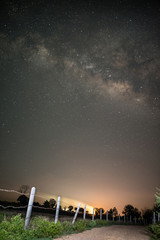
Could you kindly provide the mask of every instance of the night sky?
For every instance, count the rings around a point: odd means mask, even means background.
[[[25,184],[36,187],[37,191],[49,194],[54,194],[84,202],[94,207],[102,207],[106,210],[116,206],[120,212],[125,204],[131,204],[140,209],[146,207],[153,207],[155,188],[160,186],[160,29],[160,5],[154,1],[129,1],[125,0],[109,1],[55,1],[8,1],[1,2],[0,13],[0,159],[0,187],[17,190],[20,185]]]

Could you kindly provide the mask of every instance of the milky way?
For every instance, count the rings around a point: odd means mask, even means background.
[[[22,184],[34,185],[42,192],[53,193],[90,203],[92,205],[107,208],[115,206],[120,209],[128,202],[140,208],[153,206],[155,187],[159,186],[160,148],[160,37],[159,31],[160,15],[160,6],[150,1],[130,4],[126,1],[102,2],[94,3],[90,1],[75,3],[71,1],[37,1],[31,3],[6,1],[2,4],[1,13],[0,42],[0,98],[1,164],[1,174],[0,178],[2,187],[15,188]]]

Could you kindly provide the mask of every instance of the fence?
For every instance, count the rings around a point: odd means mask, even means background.
[[[25,219],[24,229],[26,230],[29,224],[31,216],[32,210],[32,208],[48,211],[46,210],[51,210],[51,208],[50,208],[39,206],[35,206],[34,204],[35,196],[39,198],[44,199],[46,200],[47,199],[37,194],[35,194],[36,192],[36,188],[34,187],[33,186],[29,195],[29,193],[25,193],[25,195],[23,193],[13,190],[0,189],[0,191],[10,193],[14,193],[18,194],[22,196],[29,196],[29,200],[27,205],[23,206],[6,206],[0,205],[1,208],[6,209],[10,208],[17,209],[27,209]],[[130,215],[126,220],[126,215],[122,216],[120,216],[120,213],[116,218],[113,213],[112,218],[112,222],[114,222],[116,220],[120,222],[123,221],[124,223],[127,221],[134,224],[138,223],[136,217],[132,218]],[[59,214],[61,206],[60,205],[61,201],[61,197],[59,196],[58,195],[57,202],[55,212],[55,222],[56,224],[59,218]],[[81,203],[79,203],[77,208],[76,206],[75,209],[75,214],[73,211],[72,214],[73,217],[72,224],[74,224],[76,220],[80,209]],[[102,213],[102,209],[100,209],[99,219],[101,220],[105,218],[106,221],[109,221],[109,213],[107,210],[105,214]],[[83,214],[82,216],[84,221],[86,218],[86,213],[87,205],[84,205]],[[89,214],[93,222],[95,219],[95,208],[92,209],[92,214]],[[153,212],[153,216],[152,223],[153,225],[156,224],[156,216],[155,212]],[[160,213],[158,213],[158,217],[157,221],[160,221]],[[63,204],[70,204],[63,201]],[[145,219],[143,219],[143,223],[145,224]],[[68,214],[69,214],[68,210],[67,213]],[[74,217],[73,215],[74,213]]]

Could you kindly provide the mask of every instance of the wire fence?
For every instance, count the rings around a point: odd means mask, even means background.
[[[34,197],[34,201],[33,208],[37,208],[45,210],[55,210],[55,208],[50,208],[56,206],[57,198],[58,200],[58,195],[55,194],[51,195],[53,194],[40,193],[38,192]],[[63,200],[63,196],[61,199],[61,204],[60,209],[67,212],[74,212],[78,205],[78,204],[73,203],[73,201],[68,202],[70,201]],[[28,193],[23,193],[19,191],[13,190],[4,189],[0,189],[0,192],[13,193],[15,193],[21,196],[23,195],[27,197],[28,196],[30,196],[30,194]],[[24,206],[23,205],[19,206],[15,206],[11,205],[7,206],[4,206],[0,204],[0,207],[5,209],[10,208],[18,209],[23,208],[27,208],[28,205]],[[81,207],[86,205],[86,211],[91,213],[91,209],[92,207],[83,203],[82,205],[81,203]],[[50,202],[51,199],[53,199],[55,200],[55,204],[52,205]],[[13,204],[19,204],[16,199],[16,202],[13,202]],[[48,207],[44,206],[44,205],[46,201],[46,205],[48,204]],[[39,203],[39,200],[43,201],[43,203]],[[70,211],[69,210],[68,206],[71,206]],[[49,196],[50,194],[50,197],[46,197]],[[27,200],[27,198],[26,199],[23,200]],[[35,204],[37,203],[38,205]],[[50,207],[49,204],[51,205]],[[43,195],[45,196],[42,196]]]
[[[120,214],[116,217],[114,213],[110,214],[109,211],[104,212],[104,210],[100,209],[99,210],[99,214],[95,214],[95,208],[84,203],[75,204],[72,202],[65,200],[59,196],[54,194],[55,195],[50,195],[51,196],[53,197],[50,198],[45,196],[49,196],[49,195],[49,194],[41,193],[36,193],[35,194],[36,190],[33,186],[30,194],[19,191],[13,190],[4,189],[0,189],[0,192],[10,193],[14,193],[19,196],[17,199],[19,202],[10,202],[12,203],[5,201],[0,201],[0,208],[5,210],[8,209],[19,210],[23,210],[27,209],[25,220],[25,224],[24,229],[28,227],[31,215],[32,209],[39,212],[49,214],[47,213],[51,213],[53,217],[54,215],[55,217],[55,223],[57,223],[59,216],[59,215],[63,215],[68,216],[73,218],[72,224],[74,224],[77,217],[77,216],[82,218],[84,219],[88,218],[93,221],[95,220],[95,217],[97,217],[101,220],[104,219],[107,221],[112,220],[110,221],[128,222],[132,223],[134,222],[135,224],[139,223],[137,218],[135,216],[134,218],[130,215],[128,218],[126,215],[120,216]],[[160,213],[156,214],[157,213],[153,212],[152,224],[156,224],[156,221],[160,222]],[[42,204],[36,201],[40,199],[44,202]],[[143,223],[145,224],[145,219],[143,219]]]

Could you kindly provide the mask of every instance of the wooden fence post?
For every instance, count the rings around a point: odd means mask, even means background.
[[[92,219],[93,222],[94,220],[94,209],[93,207]]]
[[[114,212],[112,215],[112,221],[114,221]]]
[[[119,223],[120,221],[120,213],[119,215]]]
[[[126,221],[126,215],[124,213],[124,224]]]
[[[81,206],[81,203],[79,203],[78,207],[75,214],[73,219],[72,224],[74,224],[78,214],[80,206]]]
[[[34,187],[32,187],[31,191],[28,205],[27,210],[25,221],[24,230],[26,230],[27,226],[28,228],[29,223],[32,210],[32,206],[33,206],[34,199],[36,188]]]
[[[86,205],[84,205],[84,211],[83,216],[83,220],[85,220],[86,214]]]
[[[57,200],[56,212],[55,219],[55,223],[57,223],[59,214],[60,202],[60,198],[61,200],[60,195]]]
[[[106,221],[108,221],[108,211],[106,211]]]

